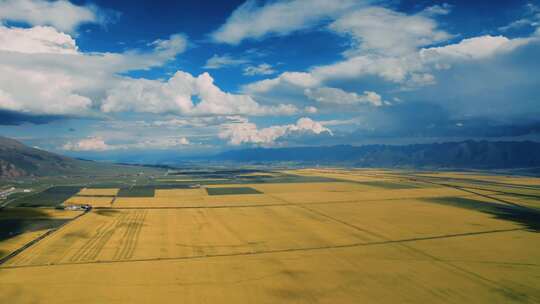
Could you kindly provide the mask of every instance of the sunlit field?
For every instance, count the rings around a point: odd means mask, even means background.
[[[93,303],[116,302],[139,303],[313,303],[540,303],[540,179],[453,172],[426,173],[407,171],[322,169],[304,169],[255,173],[205,182],[197,177],[180,179],[175,186],[172,179],[143,185],[100,188],[63,189],[57,196],[61,206],[92,205],[89,212],[58,210],[50,207],[32,208],[11,207],[0,213],[0,224],[20,225],[16,234],[4,236],[0,242],[0,254],[4,258],[27,244],[32,243],[3,261],[0,267],[0,303]],[[24,229],[21,223],[33,220],[64,220],[60,223]]]

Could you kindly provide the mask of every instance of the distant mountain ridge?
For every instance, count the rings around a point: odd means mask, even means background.
[[[0,178],[14,178],[24,176],[40,176],[66,174],[76,172],[81,172],[90,167],[105,166],[94,162],[76,159],[29,147],[16,140],[0,136]]]
[[[322,164],[326,165],[337,164],[349,165],[361,167],[421,167],[494,169],[499,168],[521,168],[540,167],[540,143],[528,141],[517,142],[470,141],[426,144],[416,144],[400,146],[395,145],[373,145],[357,146],[345,145],[318,147],[256,148],[228,151],[217,155],[215,159],[240,162],[298,162],[308,164]]]

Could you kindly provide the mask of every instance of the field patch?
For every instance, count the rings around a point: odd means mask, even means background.
[[[38,193],[20,198],[10,203],[10,206],[27,207],[36,207],[57,206],[61,204],[66,200],[80,191],[82,187],[80,186],[55,186]]]
[[[156,189],[155,192],[155,197],[176,197],[180,198],[191,197],[197,197],[206,196],[207,194],[205,190],[201,188],[198,188],[194,189]]]
[[[73,196],[64,202],[64,205],[68,206],[71,205],[90,205],[93,207],[110,207],[112,204],[114,197],[102,196]]]
[[[208,195],[234,195],[253,194],[261,194],[263,193],[259,191],[250,187],[213,187],[211,188],[206,188]]]
[[[119,190],[118,188],[83,188],[76,194],[79,196],[116,196]]]
[[[156,187],[152,186],[134,186],[132,187],[126,188],[122,188],[118,191],[117,196],[120,197],[154,197],[155,192],[154,188]]]

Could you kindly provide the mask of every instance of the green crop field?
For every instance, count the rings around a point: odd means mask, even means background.
[[[80,191],[84,187],[80,186],[55,186],[47,189],[43,191],[26,196],[15,199],[14,201],[10,203],[10,206],[27,207],[35,207],[52,206],[52,207],[60,205],[67,199],[71,197]]]
[[[207,191],[209,195],[230,195],[249,194],[260,194],[261,192],[249,187],[216,187],[214,188],[207,188]]]

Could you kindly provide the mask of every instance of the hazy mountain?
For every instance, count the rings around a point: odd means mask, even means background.
[[[456,168],[517,168],[540,167],[540,143],[527,141],[519,142],[464,141],[460,142],[406,145],[402,146],[382,145],[351,146],[347,145],[320,147],[274,148],[256,148],[230,151],[219,154],[215,159],[243,162],[297,162],[309,164],[342,164],[366,167],[433,167]]]
[[[98,163],[93,161],[81,160],[59,155],[38,149],[29,147],[16,140],[4,137],[0,137],[0,178],[10,178],[24,176],[41,176],[85,173],[92,174],[100,170],[109,170],[111,164]]]

